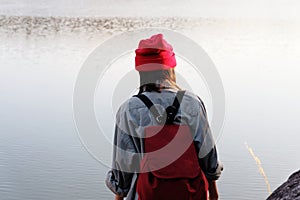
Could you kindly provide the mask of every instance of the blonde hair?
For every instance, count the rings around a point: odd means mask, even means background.
[[[146,91],[150,92],[154,91],[157,92],[161,92],[161,89],[170,88],[178,89],[178,90],[182,89],[176,84],[176,79],[175,70],[172,68],[167,70],[147,71],[140,71],[139,73],[140,77],[140,81],[139,94]]]

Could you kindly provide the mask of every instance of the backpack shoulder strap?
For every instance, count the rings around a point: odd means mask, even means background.
[[[200,97],[198,96],[197,96],[199,101],[200,101],[201,104],[203,108],[205,115],[207,111],[206,110],[204,103]]]
[[[147,96],[143,94],[138,94],[140,95],[134,95],[134,97],[136,97],[140,99],[147,107],[151,112],[154,117],[158,123],[162,123],[163,117],[158,111],[152,102]]]
[[[166,124],[173,124],[173,123],[175,119],[175,117],[179,109],[181,101],[182,101],[185,91],[183,90],[179,90],[181,91],[178,91],[172,105],[166,108],[166,111],[167,115]]]
[[[175,116],[179,109],[180,105],[181,102],[184,95],[185,91],[178,91],[174,100],[173,105],[172,103],[171,109],[166,108],[167,113],[164,113],[163,115],[160,114],[152,102],[147,96],[143,94],[135,95],[133,96],[139,98],[147,107],[151,112],[157,122],[160,124],[166,121],[167,119],[167,123],[173,123],[174,119]],[[167,114],[167,117],[166,115]]]
[[[183,90],[181,90],[177,92],[176,96],[172,105],[173,106],[176,108],[175,112],[176,110],[175,115],[178,111],[180,106],[180,104],[183,98],[185,91]]]

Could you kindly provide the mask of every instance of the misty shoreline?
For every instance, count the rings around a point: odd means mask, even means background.
[[[36,35],[45,36],[49,34],[64,33],[107,33],[112,34],[112,33],[128,31],[143,28],[164,28],[174,30],[193,30],[210,27],[218,27],[222,29],[231,29],[235,27],[246,28],[246,29],[250,28],[255,29],[261,27],[271,27],[275,25],[293,27],[300,24],[300,21],[274,20],[264,20],[242,19],[224,19],[212,18],[190,17],[91,17],[47,16],[33,16],[11,15],[0,15],[0,32],[8,34],[12,34],[19,33],[27,35]]]
[[[119,31],[125,31],[132,30],[140,28],[153,27],[159,27],[171,29],[173,30],[188,29],[195,27],[202,20],[197,18],[171,17],[56,17],[34,16],[12,16],[0,15],[0,30],[10,33],[24,32],[28,35],[34,33],[43,34],[48,33],[71,32],[110,32],[112,29],[114,32]],[[216,21],[215,20],[206,19],[206,22],[212,23]]]

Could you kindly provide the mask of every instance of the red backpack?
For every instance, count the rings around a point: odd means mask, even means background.
[[[142,94],[136,95],[149,109],[159,125],[157,126],[150,126],[145,128],[144,149],[144,155],[140,165],[140,171],[137,182],[136,189],[140,200],[197,200],[207,200],[208,183],[199,165],[197,155],[190,130],[188,125],[180,125],[174,124],[175,116],[178,111],[185,91],[179,91],[172,105],[166,108],[166,112],[161,116],[149,98]]]

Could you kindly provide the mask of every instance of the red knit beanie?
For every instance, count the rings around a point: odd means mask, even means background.
[[[165,70],[176,67],[176,61],[172,46],[165,41],[162,34],[156,34],[158,35],[154,35],[149,39],[141,40],[139,43],[138,49],[135,50],[136,55],[135,60],[135,69],[138,71],[146,71]]]

